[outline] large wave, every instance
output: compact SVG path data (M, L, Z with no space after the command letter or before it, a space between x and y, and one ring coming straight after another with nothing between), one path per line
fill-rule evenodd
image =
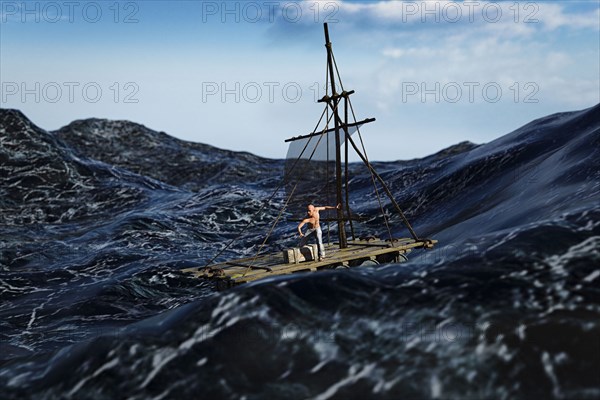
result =
M218 293L210 285L180 273L180 268L203 265L233 238L241 237L222 257L253 254L284 202L283 194L263 203L279 182L285 160L271 160L179 140L128 121L85 120L75 122L55 132L44 132L16 110L0 110L0 385L4 398L240 398L580 398L600 398L600 289L600 168L600 109L600 104L587 110L556 114L540 119L494 141L479 145L466 142L420 160L374 163L420 234L441 241L434 251L415 253L407 264L278 277ZM359 164L352 165L352 209L367 218L362 232L384 234L369 173ZM294 214L277 226L269 245L275 250L294 241ZM407 234L394 216L395 235ZM252 217L254 226L239 236Z

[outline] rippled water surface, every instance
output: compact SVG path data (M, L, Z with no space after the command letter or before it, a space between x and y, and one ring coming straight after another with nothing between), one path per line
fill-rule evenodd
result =
M339 398L600 399L600 105L589 109L543 117L486 145L463 143L421 160L374 163L419 233L440 241L434 251L413 251L409 263L281 277L218 292L211 285L180 273L181 268L204 265L255 217L255 223L221 258L253 255L285 201L281 193L255 214L279 183L284 162L180 141L131 122L98 120L77 121L55 132L42 131L17 110L0 110L0 397L10 399L159 398ZM367 219L359 228L361 233L386 235L369 175L361 165L354 165L352 208ZM268 246L275 252L296 242L294 213L288 213L274 232ZM392 217L395 236L408 235L397 217Z

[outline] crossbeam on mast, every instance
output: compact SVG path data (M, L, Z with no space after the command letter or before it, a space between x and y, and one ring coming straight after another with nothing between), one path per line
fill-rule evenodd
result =
M335 132L335 128L332 128L324 131L314 132L309 134L293 137L285 140L285 142L289 142L308 138L332 132ZM340 127L344 129L344 125L348 128L354 127L355 126L359 126L368 123L374 122L377 119L373 118L366 118L364 120L348 124L341 124Z

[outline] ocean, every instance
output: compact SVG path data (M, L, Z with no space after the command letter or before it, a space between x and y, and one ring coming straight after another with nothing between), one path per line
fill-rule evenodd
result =
M591 108L545 116L486 144L461 143L422 159L374 163L419 235L440 241L433 250L414 250L406 263L279 276L223 291L181 272L181 268L202 267L253 221L253 226L219 257L224 260L254 254L286 200L283 193L264 203L280 182L286 162L184 141L131 122L94 119L76 121L52 133L41 129L18 110L0 109L0 397L4 399L167 399L171 398L234 399L550 399L600 399L600 104ZM358 228L362 234L387 235L368 171L361 164L351 164L352 210L366 218ZM273 252L297 243L295 212L289 211L266 243ZM409 233L386 201L394 236L406 237Z

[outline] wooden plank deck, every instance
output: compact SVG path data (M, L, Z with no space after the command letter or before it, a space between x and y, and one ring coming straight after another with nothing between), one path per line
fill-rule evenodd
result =
M273 276L341 267L350 267L357 266L369 260L381 263L397 262L401 254L405 254L416 248L426 249L431 248L436 244L438 240L418 241L407 238L395 239L393 243L379 239L349 241L347 249L339 249L337 244L324 245L326 257L321 261L314 260L297 263L285 263L283 252L264 254L254 257L250 257L214 264L206 267L183 268L182 272L191 274L201 279L216 280L218 288L224 288Z

